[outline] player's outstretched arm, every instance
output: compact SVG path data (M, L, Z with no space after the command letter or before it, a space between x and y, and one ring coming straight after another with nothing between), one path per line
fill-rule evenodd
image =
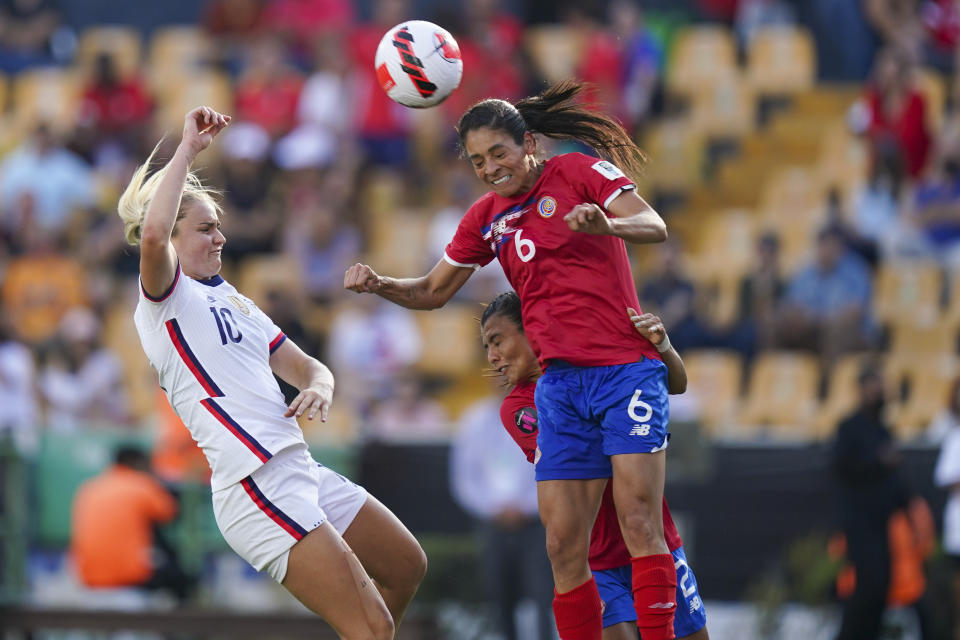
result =
M454 266L441 259L427 275L416 278L394 278L378 275L369 265L355 264L346 271L344 278L344 288L359 293L373 293L405 308L426 310L442 307L463 285L473 272L473 268Z
M300 392L287 408L284 417L299 417L305 413L311 421L319 411L321 420L326 422L334 390L334 377L327 366L304 353L292 340L286 339L270 357L270 365L273 372L286 382L297 388Z
M607 217L598 205L591 203L579 204L563 217L570 229L579 232L602 235L614 235L632 243L641 244L659 243L667 240L667 231L665 223L656 211L632 189L623 191L607 207L613 218Z
M668 372L668 393L673 394L681 394L685 392L687 385L687 376L684 364L679 355L670 342L660 318L654 314L646 313L642 315L628 306L627 311L631 321L639 333L650 341L660 353Z
M152 295L160 295L169 288L176 274L176 256L170 240L176 221L189 167L196 157L230 121L231 117L219 113L208 107L197 107L186 114L182 138L161 179L144 215L140 238L141 255L140 264L140 275L143 288Z

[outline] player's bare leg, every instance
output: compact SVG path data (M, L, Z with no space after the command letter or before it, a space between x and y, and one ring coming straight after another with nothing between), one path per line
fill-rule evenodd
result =
M662 503L666 457L665 450L654 453L624 454L610 456L613 467L613 495L623 538L632 557L669 553L664 538L662 518Z
M566 592L582 584L592 577L588 564L590 536L607 482L606 478L585 480L550 480L537 482L539 514L546 530L546 546L552 569L557 592Z
M561 640L602 640L602 604L594 578L588 567L590 536L607 478L586 480L552 480L538 482L538 499L540 515L546 529L546 545L555 583L555 590L553 603L554 615Z
M374 580L393 618L395 626L398 627L405 611L424 577L427 567L427 559L417 540L392 512L371 495L345 532L343 537L354 551L367 572Z
M652 640L674 638L673 621L676 608L676 572L673 559L664 540L662 517L662 503L665 468L665 450L653 453L618 454L610 457L613 468L613 496L623 537L631 557L634 605L637 615L637 624L643 637Z
M283 586L312 611L328 622L343 640L393 640L395 627L391 615L383 599L357 557L340 535L329 523L325 522L308 534L290 549L288 567Z

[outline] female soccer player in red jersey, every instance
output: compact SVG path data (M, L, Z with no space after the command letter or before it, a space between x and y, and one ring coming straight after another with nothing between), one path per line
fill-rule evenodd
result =
M535 389L539 423L538 498L556 590L554 608L561 640L598 640L601 635L601 602L587 562L591 528L607 481L611 476L618 517L631 558L634 604L644 640L673 639L676 577L673 559L664 543L661 512L668 416L666 369L656 349L621 315L626 307L640 309L624 242L655 243L666 240L666 224L637 193L633 182L620 169L636 175L645 157L629 136L613 119L590 111L574 103L583 85L565 81L515 105L502 100L485 100L471 107L458 122L460 144L478 176L491 190L468 209L442 260L424 277L404 279L381 277L367 265L357 264L346 271L344 286L353 291L374 293L409 308L428 309L443 306L477 268L497 258L521 300L525 331L544 371ZM580 141L599 151L603 159L570 152L545 161L538 155L536 134Z
M481 338L490 364L512 388L502 403L500 413L503 426L523 451L529 461L533 462L536 454L537 414L534 399L535 384L541 373L535 356L524 334L519 297L511 291L499 295L487 305L481 318ZM608 482L591 536L589 562L603 602L603 640L637 640L636 615L632 605L630 559L621 534L610 486ZM674 631L677 637L692 640L707 640L706 617L694 574L686 561L682 540L675 526L664 497L662 505L665 541L674 559L677 578L676 595L678 606L674 621ZM686 387L686 373L682 360L670 344L660 319L652 314L638 315L633 311L630 316L640 334L651 341L661 353L668 372L668 389L670 393L682 393Z
M203 106L186 114L182 139L169 163L148 178L151 156L134 174L118 205L128 242L140 247L140 295L134 318L141 343L172 405L206 455L212 470L213 509L219 527L230 546L256 569L267 572L306 606L329 622L342 639L393 640L396 627L423 578L427 560L415 538L390 511L360 487L313 460L295 416L327 418L335 380L327 367L298 348L258 307L219 275L224 237L220 230L220 211L211 193L190 170L192 163L231 119ZM301 390L292 403L286 405L273 373Z

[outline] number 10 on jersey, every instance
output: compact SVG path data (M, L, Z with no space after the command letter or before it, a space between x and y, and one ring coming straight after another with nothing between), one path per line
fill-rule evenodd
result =
M227 308L218 308L211 306L209 309L213 315L216 321L222 345L227 345L228 338L233 343L239 343L242 338L242 334L235 326L231 310Z

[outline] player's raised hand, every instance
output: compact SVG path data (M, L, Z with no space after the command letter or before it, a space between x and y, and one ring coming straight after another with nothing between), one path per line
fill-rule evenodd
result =
M209 107L201 106L193 109L185 115L182 143L187 146L194 156L209 146L215 136L226 127L232 116L221 114Z
M642 336L649 340L652 344L657 345L661 344L666 336L665 328L660 318L654 314L648 313L640 314L635 310L628 307L627 312L631 322Z
M612 228L609 219L600 207L592 203L583 203L577 205L569 212L564 216L564 220L570 229L577 232L602 235L608 235L612 234Z
M303 389L290 404L283 417L291 417L295 415L298 418L305 414L309 420L313 420L316 415L320 413L321 421L326 422L328 416L333 394L333 386L326 384L315 384Z
M380 277L372 268L367 265L357 263L346 270L344 278L344 288L359 293L376 293L380 288L381 284Z

